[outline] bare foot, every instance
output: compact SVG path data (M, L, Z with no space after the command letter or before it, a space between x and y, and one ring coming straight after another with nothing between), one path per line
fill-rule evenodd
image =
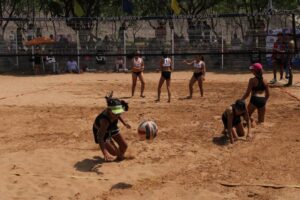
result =
M160 102L160 99L156 99L155 102Z
M187 96L186 99L192 99L192 96Z
M147 96L144 95L140 95L140 97L145 98Z
M254 141L255 135L253 134L251 134L247 136L247 140L250 142Z

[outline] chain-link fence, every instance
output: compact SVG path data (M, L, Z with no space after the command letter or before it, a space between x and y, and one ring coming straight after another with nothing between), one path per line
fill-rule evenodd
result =
M0 42L0 68L1 72L15 70L28 71L32 69L33 57L37 54L43 56L42 63L44 72L65 72L67 60L74 59L82 69L95 70L115 70L116 65L124 65L121 67L130 69L130 57L136 50L140 50L145 62L146 70L157 69L162 50L172 55L175 69L186 69L183 63L183 59L193 59L196 54L204 55L208 69L245 69L253 59L260 59L266 66L270 65L270 59L273 46L278 32L291 33L297 47L298 25L297 16L288 12L279 12L253 15L239 14L228 14L204 16L147 17L76 18L38 18L34 19L4 18L0 20L10 22L2 31ZM31 39L43 37L45 40L30 44ZM51 56L56 62L50 62L45 58Z

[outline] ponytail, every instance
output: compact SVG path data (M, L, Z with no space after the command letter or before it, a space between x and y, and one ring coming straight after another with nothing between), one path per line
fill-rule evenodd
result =
M263 81L263 77L262 70L258 70L260 71L255 71L255 76L259 81Z

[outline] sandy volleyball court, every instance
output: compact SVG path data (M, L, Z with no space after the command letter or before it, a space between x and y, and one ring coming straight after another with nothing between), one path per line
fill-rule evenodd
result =
M219 139L222 128L220 117L226 107L242 96L251 73L235 74L208 73L204 85L204 98L201 98L196 83L194 87L194 98L190 100L184 99L188 94L188 82L193 72L173 72L172 77L172 102L167 104L167 95L165 86L163 86L161 102L155 103L159 73L146 73L146 98L139 98L139 82L135 98L130 98L131 74L92 73L34 77L0 76L0 175L0 200L17 199L24 200L43 199L56 200L131 199L187 199L216 200L227 199L238 200L242 199L269 200L300 200L300 176L300 84L290 88L272 88L270 100L267 106L266 123L253 129L255 137L252 141L238 142L233 145L226 145ZM94 118L106 105L103 97L112 89L116 97L120 97L129 102L130 110L122 117L131 124L132 128L130 131L120 124L121 131L129 145L128 159L122 162L104 163L98 145L94 144L91 128ZM143 119L151 119L156 121L159 127L158 137L152 142L140 141L137 135L137 126ZM226 187L223 183L242 185L235 187ZM300 75L295 74L295 82L300 83ZM266 79L271 80L271 74L267 74ZM273 187L263 187L258 185L271 186Z

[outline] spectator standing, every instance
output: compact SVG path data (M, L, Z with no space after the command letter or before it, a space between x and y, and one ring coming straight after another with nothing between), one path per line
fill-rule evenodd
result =
M34 67L33 71L34 69L34 74L37 75L41 74L40 73L41 66L42 62L42 58L40 54L40 49L38 48L36 48L36 51L34 56L33 57Z
M288 83L285 85L288 86L292 85L293 79L293 75L292 71L293 63L292 64L295 54L295 43L292 37L292 35L291 33L287 33L285 39L287 49L286 54L286 78L288 79Z
M10 48L11 52L14 48L15 46L16 41L15 43L15 35L14 31L11 31L9 35Z
M237 37L237 33L234 33L234 36L231 41L232 48L233 50L237 50L241 49L241 40Z
M29 41L33 39L34 37L34 25L33 24L29 24L27 32L27 40Z
M277 75L276 77L277 71L278 66L280 69L280 80L284 79L283 78L283 69L285 60L284 55L285 57L285 44L283 39L283 35L280 31L277 35L277 39L273 46L272 56L273 72L273 76L274 76L270 83L273 84L277 82Z
M123 56L119 55L118 55L115 62L115 71L118 72L121 70L125 72L127 71L126 66L124 66L124 61ZM118 54L122 54L120 47L118 50Z
M52 54L52 50L49 50L49 55L46 56L45 61L46 59L46 64L48 65L52 65L52 69L53 73L57 73L56 64L56 60L54 56Z

